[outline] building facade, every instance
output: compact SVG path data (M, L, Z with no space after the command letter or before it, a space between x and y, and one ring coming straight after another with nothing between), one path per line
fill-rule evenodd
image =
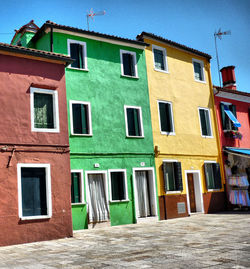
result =
M142 42L87 31L57 24L47 21L36 33L27 45L42 50L49 50L71 56L75 61L66 70L67 103L68 109L70 154L71 164L71 180L73 228L77 230L95 226L100 223L115 225L135 223L143 219L158 219L158 204L155 171L153 142L147 83L147 77L144 51L146 44Z
M249 193L250 173L250 93L238 91L236 85L234 66L228 66L221 69L223 82L223 88L218 87L214 87L214 95L219 132L221 144L221 148L226 178L228 205L230 209L235 208L242 208L250 207Z
M1 92L0 99L1 108L0 123L1 128L0 141L0 179L1 183L0 192L1 201L0 214L0 246L6 245L53 239L72 236L72 222L70 196L70 183L67 179L70 175L70 164L66 97L65 80L65 65L73 62L67 56L0 43L0 88Z
M152 34L144 32L136 38L151 45L145 49L147 68L148 82L155 154L156 171L158 183L159 204L161 219L187 216L193 213L207 213L224 209L225 201L224 186L224 179L220 153L219 140L216 124L210 69L210 56L206 54Z

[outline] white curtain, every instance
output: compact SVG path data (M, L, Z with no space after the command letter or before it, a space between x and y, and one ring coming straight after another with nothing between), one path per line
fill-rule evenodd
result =
M102 174L91 174L88 176L89 190L90 197L89 206L89 221L92 222L98 222L107 221L109 218L108 204L107 202L105 189L104 184L104 179Z
M145 217L150 216L150 209L149 198L148 187L146 171L138 171L137 173L136 171L136 176L138 200L138 205L139 217Z

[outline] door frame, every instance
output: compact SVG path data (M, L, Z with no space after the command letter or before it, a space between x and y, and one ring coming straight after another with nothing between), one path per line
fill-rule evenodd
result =
M103 174L104 176L104 188L105 188L107 204L109 213L109 220L110 218L109 198L108 181L107 175L107 171L105 170L86 170L85 173L85 179L86 187L85 185L86 193L86 199L87 209L87 213L90 214L90 209L89 205L90 201L89 184L89 182L88 175L93 174Z
M201 183L201 179L200 170L184 170L185 174L186 192L187 203L188 213L189 215L197 213L204 213L204 203L203 199ZM187 174L193 174L194 187L196 202L196 211L197 209L197 198L199 199L200 198L201 211L195 212L196 213L191 213L190 207L189 196L188 181ZM197 197L196 196L197 184L198 186L198 190L200 193L200 197Z
M156 186L155 175L154 168L152 167L141 167L139 168L133 168L133 189L134 197L135 213L136 221L138 222L139 217L138 214L138 195L136 182L136 178L135 173L138 171L148 171L152 172L153 188L154 204L156 212L155 216L152 216L158 219L158 210L157 203L156 190ZM147 218L148 217L144 218L147 219Z

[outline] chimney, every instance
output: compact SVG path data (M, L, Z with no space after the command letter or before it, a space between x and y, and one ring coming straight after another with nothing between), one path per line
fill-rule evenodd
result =
M229 66L222 68L220 71L222 75L223 85L223 87L228 89L235 90L236 90L236 86L235 71L234 72L235 66Z

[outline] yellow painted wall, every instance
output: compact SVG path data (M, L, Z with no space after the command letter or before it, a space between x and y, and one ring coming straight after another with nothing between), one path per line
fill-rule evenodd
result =
M163 159L172 159L180 161L182 163L184 195L186 192L184 170L200 170L202 186L202 192L206 192L205 180L203 169L204 160L220 162L221 168L222 179L223 177L223 172L219 147L218 132L215 118L210 69L210 65L207 59L176 48L171 47L163 43L144 38L144 41L150 45L146 50L146 56L149 91L153 132L154 145L159 147L160 154L156 158L156 165L159 190L159 196L164 194L163 176L161 167ZM175 135L163 135L160 131L160 126L157 100L168 101L172 102ZM157 71L154 70L154 63L152 49L152 44L162 47L166 49L167 57L168 73ZM203 138L201 134L198 107L209 108L210 114L213 138ZM194 72L192 60L193 58L204 62L205 79L205 83L195 81L194 76Z

